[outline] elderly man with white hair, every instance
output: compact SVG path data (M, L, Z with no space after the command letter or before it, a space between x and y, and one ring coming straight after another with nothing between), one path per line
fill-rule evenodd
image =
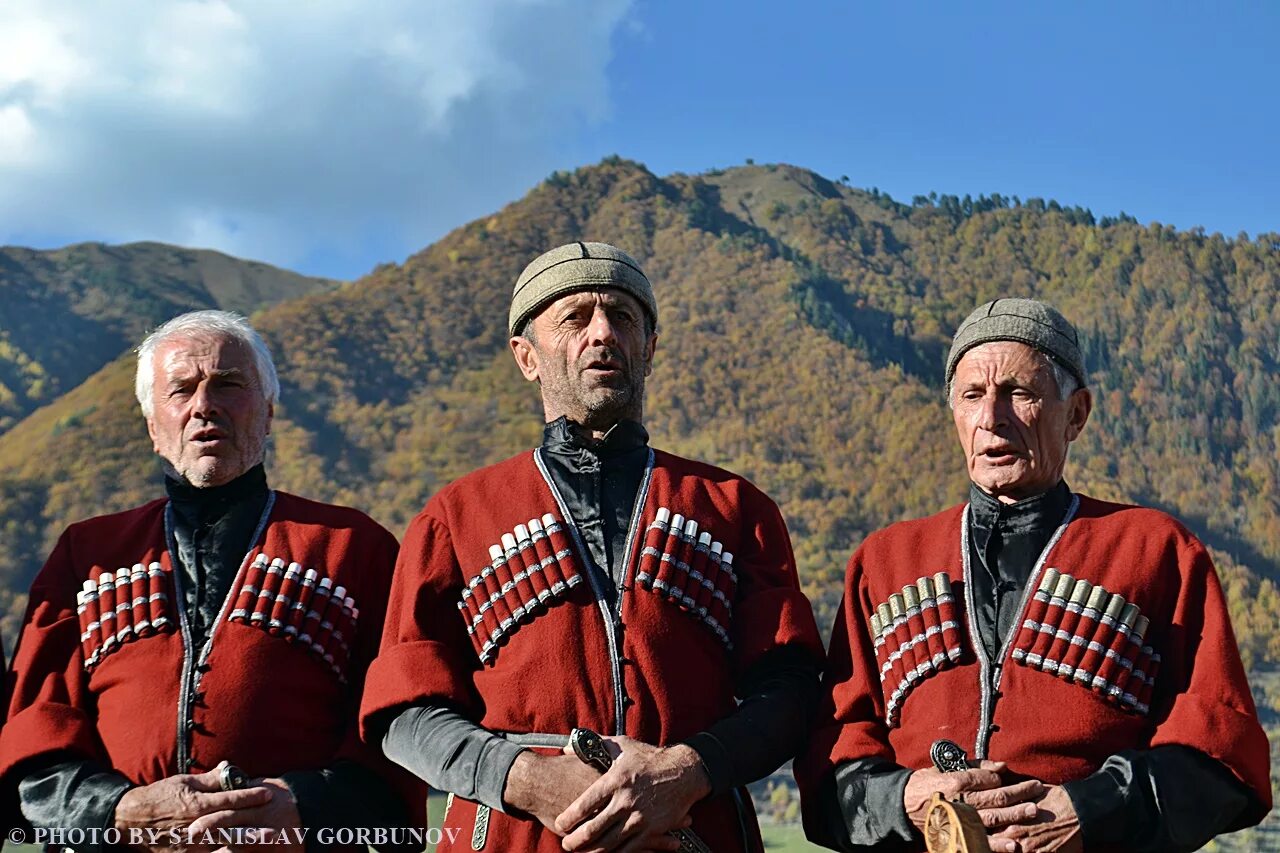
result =
M397 546L394 537L362 513L269 490L262 462L280 388L271 356L260 336L243 318L225 311L201 311L178 316L153 332L138 349L136 391L155 450L163 462L165 496L131 510L70 525L34 582L11 679L7 722L0 736L0 775L18 790L22 814L36 828L65 830L61 842L88 851L115 841L154 849L199 845L207 830L220 839L252 840L237 827L272 830L258 837L297 848L323 843L324 828L406 826L418 817L404 795L416 787L359 740L353 723L366 665L376 651Z

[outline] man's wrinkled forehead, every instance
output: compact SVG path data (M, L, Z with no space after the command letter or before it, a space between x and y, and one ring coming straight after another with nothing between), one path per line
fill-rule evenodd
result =
M1014 341L994 341L976 346L965 352L958 361L953 378L953 385L957 387L983 385L993 382L999 386L1022 385L1042 380L1048 380L1052 375L1052 367L1048 356L1033 347Z
M162 341L157 349L155 362L156 368L162 375L172 378L198 373L221 376L240 375L256 379L256 367L252 352L239 340L229 336L196 334L177 336Z
M543 307L537 316L553 315L588 304L598 303L611 307L623 304L639 315L644 312L643 306L634 296L622 289L607 286L578 290L562 296Z

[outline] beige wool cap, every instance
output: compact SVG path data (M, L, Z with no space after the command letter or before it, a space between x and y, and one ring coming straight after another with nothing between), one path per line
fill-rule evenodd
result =
M981 305L961 323L954 337L946 365L945 382L950 385L959 360L969 350L981 344L997 341L1013 341L1023 343L1048 355L1075 376L1082 386L1087 384L1078 335L1075 328L1059 311L1042 301L1022 298L1001 298Z
M634 258L615 246L598 242L574 242L552 249L533 260L519 276L514 288L509 315L509 335L514 336L527 320L550 302L572 292L610 287L625 291L640 301L655 327L657 322L657 307L651 284Z

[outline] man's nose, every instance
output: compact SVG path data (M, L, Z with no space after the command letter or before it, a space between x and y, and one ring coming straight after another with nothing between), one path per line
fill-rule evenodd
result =
M192 408L191 412L192 416L207 420L212 418L218 411L218 405L208 384L203 382L198 384L192 396L191 403Z
M978 426L985 431L994 432L1007 422L1007 407L999 394L986 394L981 399L978 409Z
M593 314L588 328L591 344L617 344L617 331L607 311L602 306L597 306Z

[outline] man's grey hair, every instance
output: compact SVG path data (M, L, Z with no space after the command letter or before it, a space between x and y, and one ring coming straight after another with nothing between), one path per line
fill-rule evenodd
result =
M259 383L267 403L272 406L278 401L280 390L279 382L273 359L263 339L242 315L234 312L218 310L202 310L182 314L164 323L149 334L137 349L137 367L135 381L135 393L144 415L149 418L153 413L152 396L154 372L154 354L161 344L175 338L222 337L240 342L250 350L253 356Z
M1060 400L1067 401L1077 389L1081 387L1079 380L1054 357L1044 354L1046 360L1054 377Z
M1034 350L1042 361L1050 370L1055 382L1059 399L1064 402L1069 399L1073 393L1082 386L1076 377L1053 357L1039 350ZM954 382L948 384L945 390L949 408L954 408L953 390Z

